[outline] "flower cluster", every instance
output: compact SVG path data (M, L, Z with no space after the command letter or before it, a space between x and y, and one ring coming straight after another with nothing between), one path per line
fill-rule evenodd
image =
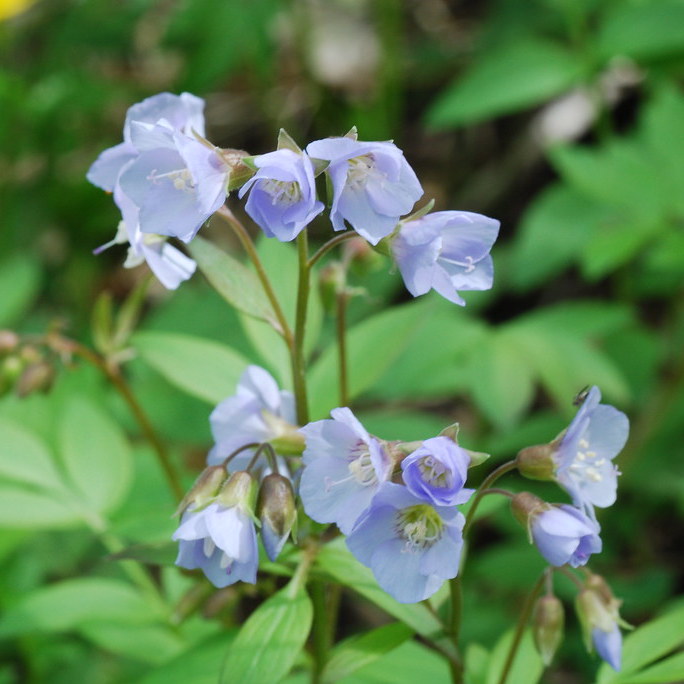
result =
M383 239L396 262L409 291L416 297L433 289L454 303L465 305L457 290L484 290L492 287L493 273L490 250L498 234L499 221L468 212L452 211L409 215L424 190L400 149L391 142L358 141L355 128L345 135L310 142L304 151L282 130L277 150L252 157L238 150L218 149L204 137L203 101L193 95L161 93L131 107L126 116L122 143L103 152L89 169L88 180L112 194L123 218L115 238L96 252L117 243L129 243L129 256L124 266L134 266L145 261L166 288L175 288L194 273L196 263L167 241L172 237L188 244L205 222L222 206L230 190L237 189L239 198L247 197L245 210L267 237L290 242L324 210L324 204L317 196L315 177L324 172L330 191L330 221L335 232L349 227L374 247Z

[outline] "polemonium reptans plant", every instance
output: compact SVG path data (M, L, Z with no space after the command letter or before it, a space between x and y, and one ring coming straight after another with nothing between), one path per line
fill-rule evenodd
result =
M164 287L174 289L194 274L196 265L223 298L244 315L262 320L281 337L291 367L277 379L260 365L244 363L236 388L228 388L209 418L214 441L205 469L179 506L177 563L189 577L233 590L271 574L270 591L286 584L254 611L228 653L225 670L236 681L278 681L289 673L308 637L311 641L311 681L333 681L331 646L342 584L380 601L387 611L408 623L448 663L453 682L464 682L463 646L459 641L462 607L462 576L469 536L483 497L500 496L511 498L513 512L548 565L539 577L516 626L498 681L503 684L511 672L535 600L546 586L533 621L535 644L547 665L563 637L562 603L552 594L554 573L566 574L578 587L577 610L584 627L586 643L617 671L622 659L619 605L604 580L588 569L588 561L603 548L595 509L615 503L618 471L613 461L627 440L628 420L622 412L601 402L597 386L580 396L578 413L564 432L547 444L524 448L514 460L481 474L488 456L460 445L457 423L413 443L373 434L351 409L358 392L349 364L345 304L357 292L345 283L354 255L365 251L392 256L409 293L416 298L432 289L452 304L467 305L460 292L491 289L495 278L491 252L499 232L499 221L473 212L446 210L431 213L432 203L414 206L423 195L422 185L402 152L393 142L359 141L356 130L300 147L282 130L276 148L255 154L216 147L205 138L202 100L191 95L163 93L130 108L124 125L124 142L104 152L92 166L87 178L113 195L124 221L113 243L129 242L128 266L145 260ZM333 336L337 352L338 408L310 401L310 385L332 385L334 376L311 372L305 343L312 293L311 283L320 263L341 246L343 257L328 264L327 289L336 321ZM260 240L297 241L298 264L294 313L283 310L283 292L276 289L254 243L254 231ZM512 470L525 477L556 482L572 503L550 504L535 495L493 486ZM254 271L197 234L208 220L238 237ZM270 661L267 678L256 655L264 637L285 644ZM224 202L233 190L256 226L251 232ZM181 489L171 461L160 458L175 494ZM311 251L309 236L320 243Z

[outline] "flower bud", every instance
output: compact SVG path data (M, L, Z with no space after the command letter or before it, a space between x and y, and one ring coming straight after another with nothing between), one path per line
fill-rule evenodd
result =
M26 397L33 393L38 392L46 393L50 390L55 378L55 370L51 363L44 361L37 361L28 365L21 374L15 386L15 390L18 396L22 398Z
M181 515L192 505L194 510L198 510L205 507L214 500L227 476L227 472L223 466L209 466L200 474L191 488L180 503L174 515Z
M545 595L538 599L535 606L533 616L533 637L536 648L545 666L549 666L557 650L563 639L564 625L564 609L561 601L555 595Z
M258 484L254 477L247 471L238 471L231 474L228 479L222 487L217 497L217 501L221 506L228 507L236 506L253 516L257 493Z
M13 386L15 382L21 374L26 364L19 356L12 354L4 359L0 365L0 377L6 386Z
M346 285L346 277L345 270L342 264L338 261L334 261L329 263L319 271L319 290L322 302L324 307L327 312L334 312L336 309L336 304L338 295L344 292Z
M522 492L517 494L512 498L511 505L511 509L514 516L522 526L526 529L531 541L531 526L533 518L540 513L552 507L536 496L528 492Z
M551 480L555 479L555 475L556 465L552 457L553 451L553 447L547 444L528 447L521 450L518 454L516 459L516 463L518 470L522 475L531 479L544 480Z
M365 240L359 236L348 239L342 246L343 261L349 264L355 274L364 275L374 272L383 264L384 258Z
M8 330L0 330L0 354L6 354L15 350L19 344L20 340L19 336L14 331Z
M297 516L294 493L290 480L279 474L273 473L268 475L262 480L257 503L257 514L262 526L261 530L262 538L266 552L272 562L276 559L295 524Z

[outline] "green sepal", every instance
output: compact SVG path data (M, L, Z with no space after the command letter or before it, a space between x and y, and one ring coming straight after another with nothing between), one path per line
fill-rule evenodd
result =
M346 137L356 141L358 140L358 133L357 128L356 126L352 126L352 128L342 137Z
M298 154L302 155L302 150L284 128L280 128L278 136L277 149L279 150L284 149L288 149Z
M469 454L470 460L469 468L475 467L480 465L492 457L489 453L473 451L468 449L463 449Z
M400 223L404 224L417 219L421 218L430 212L433 208L435 204L434 198L428 202L413 213L402 219Z
M313 165L313 169L314 177L317 177L327 169L330 163L330 160L325 160L313 158L309 157Z
M242 164L248 167L256 172L258 169L254 161L256 157L255 155L251 155L242 158L241 160Z

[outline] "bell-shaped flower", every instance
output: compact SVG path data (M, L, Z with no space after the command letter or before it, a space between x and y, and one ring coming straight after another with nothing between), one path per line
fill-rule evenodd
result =
M451 439L445 436L440 436L423 441L423 445L402 460L401 465L404 483L413 495L437 506L446 506L462 504L468 501L474 490L464 487L470 462L470 457L465 449L461 448Z
M96 254L115 244L129 244L128 256L124 264L124 268L132 268L146 262L159 281L168 289L176 289L180 283L190 278L196 269L196 263L175 247L168 243L168 239L164 236L149 234L143 234L140 230L138 220L138 209L123 193L117 186L114 190L114 199L122 213L123 219L119 224L115 238L95 250Z
M568 428L552 444L551 458L555 466L555 479L571 496L575 505L585 510L593 517L593 506L607 507L615 503L618 471L612 461L622 449L628 437L629 423L626 415L611 406L600 404L601 396L598 387L592 386L582 405Z
M299 493L305 510L310 517L321 523L335 523L344 534L349 534L360 515L369 505L380 484L391 476L392 461L379 440L369 434L348 408L336 408L331 413L332 418L313 422L300 429L305 438L306 446L303 455L303 469L300 482Z
M261 536L266 553L271 561L275 561L283 547L296 522L297 515L294 492L291 481L286 477L278 473L271 473L262 479L260 486L257 504L257 514L261 524Z
M435 593L445 581L458 575L460 557L463 543L462 532L465 521L464 517L454 506L436 507L413 495L406 487L384 481L373 498L369 508L360 517L346 543L350 550L359 561L371 569L380 586L398 601L404 603L411 603L423 600Z
M268 237L275 237L281 241L292 241L324 208L323 203L317 200L312 160L305 154L284 148L270 153L254 157L252 162L257 168L257 173L240 188L239 195L240 199L249 191L249 196L245 209L250 216L264 231Z
M253 508L256 491L254 479L247 473L243 471L234 473L223 486L214 502L201 509L189 508L183 514L180 525L172 537L180 543L176 564L187 569L201 568L207 578L216 586L221 588L239 581L255 583L258 564L257 538L253 516Z
M217 149L206 143L175 130L164 119L152 125L136 122L131 123L131 139L140 154L122 170L119 181L122 190L139 209L139 225L142 232L176 237L185 242L189 242L203 224L225 201L230 168Z
M345 230L345 219L353 229L374 245L394 230L401 216L408 214L417 200L422 196L423 190L414 172L403 156L403 152L391 142L363 142L347 136L327 138L310 143L306 151L312 158L330 161L326 171L331 182L333 191L330 216L335 231Z
M392 238L391 249L406 286L413 296L419 296L433 289L448 300L460 305L466 305L458 290L486 290L491 288L493 281L493 264L489 253L498 235L499 225L498 221L479 214L459 211L445 211L432 213L417 219L409 220L402 224L397 234Z
M265 369L251 364L243 373L238 383L236 393L220 402L210 416L211 428L215 443L208 456L208 464L217 466L230 454L244 445L282 440L299 441L301 437L296 430L295 402L291 391L280 390L274 378ZM245 467L254 451L242 452L230 462L231 469Z
M87 174L88 181L108 192L113 192L117 184L120 173L124 166L138 156L139 150L132 140L132 123L136 122L152 125L163 119L175 130L191 135L195 132L203 136L204 132L203 100L189 93L178 95L167 93L160 93L130 107L126 115L123 133L124 142L104 151L92 165Z

